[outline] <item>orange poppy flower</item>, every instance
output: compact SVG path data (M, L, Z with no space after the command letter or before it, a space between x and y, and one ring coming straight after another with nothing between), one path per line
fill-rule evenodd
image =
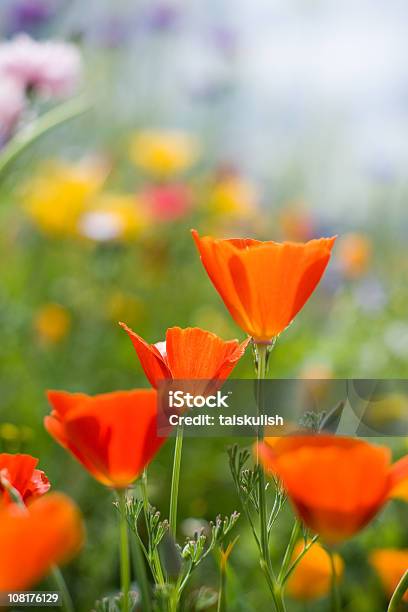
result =
M182 329L178 327L169 328L166 333L166 341L155 344L149 344L124 324L120 323L124 330L128 333L147 377L152 386L157 387L159 380L189 380L194 379L211 380L215 379L222 380L227 378L245 351L249 338L240 344L237 340L224 341L215 334L198 328L190 328Z
M391 498L399 495L401 491L401 484L408 480L408 455L391 466L391 454L388 448L373 445L361 440L331 435L296 435L275 439L272 446L266 441L258 445L259 456L266 470L280 477L296 511L307 526L321 535L324 540L330 544L334 544L351 536L364 527Z
M238 239L218 240L208 236L200 237L194 229L192 234L209 277L237 324L257 341L270 341L281 333L291 322L312 294L321 278L329 261L335 238L323 238L303 243L278 243L271 241L263 242L251 239Z
M43 471L36 469L39 460L27 454L10 454L4 453L0 455L0 500L7 504L13 501L7 489L9 486L16 490L20 495L25 504L47 492L51 486L48 479Z
M24 590L32 586L48 573L52 566L65 561L79 551L84 537L83 527L79 511L73 502L66 496L55 492L40 499L34 500L26 510L22 509L15 505L4 506L0 513L0 592Z
M125 488L135 481L145 467L150 462L166 439L156 435L157 401L157 392L152 389L139 389L128 391L120 391L98 395L92 397L81 393L70 393L63 391L48 391L48 398L53 408L51 415L46 417L44 423L47 430L63 447L70 451L95 479L107 486L117 488Z
M391 598L402 577L408 568L408 549L398 550L400 549L377 549L370 554L369 561L376 571L380 579L387 596ZM403 598L408 603L408 589Z
M320 545L316 542L307 552L299 562L289 578L286 586L288 594L293 598L305 601L313 600L324 596L331 591L332 573L331 561L328 552ZM344 564L342 558L337 554L333 554L336 576L340 580L344 570ZM292 562L294 562L304 548L304 541L299 541L296 545L292 557Z

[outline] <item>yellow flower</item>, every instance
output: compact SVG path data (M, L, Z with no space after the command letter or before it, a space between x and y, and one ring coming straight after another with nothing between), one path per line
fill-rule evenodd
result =
M19 439L20 437L20 433L19 428L15 425L11 423L4 423L0 424L0 438L1 438L6 441L14 441Z
M383 587L388 597L391 597L400 580L408 568L408 549L377 549L370 554L369 561L377 573L381 581ZM408 589L404 596L404 601L408 601Z
M42 306L36 314L34 320L34 328L39 338L44 342L52 344L60 342L69 332L71 325L71 317L69 313L64 307L59 304L53 303L49 303Z
M43 164L35 175L25 186L22 197L25 208L36 225L44 232L55 236L75 235L79 216L84 212L90 199L100 188L106 176L106 169L99 164L88 162L73 164L55 161L48 161Z
M130 156L133 162L147 173L157 177L166 178L182 172L190 167L196 160L198 156L198 146L194 137L184 132L173 130L146 130L135 134L131 140L130 151Z
M300 561L289 578L287 584L287 590L289 595L293 598L306 601L319 598L327 594L331 590L332 572L331 563L329 555L323 547L316 543L309 549ZM334 564L337 579L341 578L344 568L344 562L338 554L334 554ZM300 540L295 547L292 559L292 563L302 551L304 547L304 542Z
M256 211L258 198L257 193L253 185L248 181L238 176L230 175L217 181L212 189L210 196L210 210L216 214L234 216L249 216Z
M147 226L148 222L147 216L143 209L142 205L137 199L135 195L111 193L102 193L95 198L90 205L88 210L81 215L78 221L78 232L83 236L98 241L121 240L131 239L135 237Z

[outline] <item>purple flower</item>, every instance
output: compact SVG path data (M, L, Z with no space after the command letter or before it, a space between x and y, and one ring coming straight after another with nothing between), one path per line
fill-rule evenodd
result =
M163 31L171 29L177 22L180 16L179 9L173 4L162 2L151 6L145 16L145 23L148 29L155 31Z
M11 4L7 17L8 23L8 33L11 34L18 32L29 32L41 25L51 17L55 9L55 2L51 0L14 0Z
M82 70L81 58L78 50L74 45L61 42L46 41L38 42L25 35L19 35L10 41L0 44L0 77L7 76L21 83L22 87L26 89L31 88L42 95L59 97L72 94L78 86Z

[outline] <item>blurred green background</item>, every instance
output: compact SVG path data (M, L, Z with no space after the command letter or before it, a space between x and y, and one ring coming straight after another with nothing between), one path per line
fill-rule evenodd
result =
M117 533L111 495L89 477L46 433L41 423L48 410L44 390L53 388L94 393L148 385L129 340L116 323L121 319L151 343L164 339L166 327L197 325L227 338L242 337L206 276L190 236L190 227L219 236L248 235L264 239L306 240L321 235L340 235L323 282L291 327L282 335L271 357L270 372L273 377L405 378L408 358L407 153L406 67L395 61L404 45L398 25L407 12L405 4L360 3L358 11L350 1L341 7L330 2L260 2L256 8L240 1L242 14L228 2L206 7L204 3L90 2L85 10L81 2L20 1L2 5L2 36L6 41L22 30L39 39L57 38L76 43L84 60L81 86L93 102L91 111L43 136L12 164L0 182L0 398L0 450L29 452L39 458L55 489L64 490L78 502L85 516L88 536L85 551L64 570L79 610L90 610L96 598L116 590L118 582ZM233 440L186 439L183 451L180 504L180 543L194 519L207 521L240 508L229 473L226 450ZM340 548L347 567L341 590L348 612L381 612L387 600L367 560L367 551L377 547L408 547L406 508L393 502L367 530ZM229 581L231 610L267 610L270 604L251 535L243 517L239 521L240 539L231 557ZM149 469L150 500L167 517L173 441L169 440ZM217 589L217 565L212 558L201 567L186 598L186 609L194 610L194 589L202 585ZM279 559L290 532L291 516L287 508L278 522L272 541L273 558ZM21 124L54 105L56 101L33 96ZM249 349L232 376L253 377L252 358ZM288 610L328 610L325 599L307 604L290 601ZM370 54L380 28L383 62L377 72ZM408 450L405 439L387 440L397 457ZM339 22L338 47L326 46L337 15ZM360 42L364 50L355 67L352 49ZM327 50L326 64L315 63L320 50Z

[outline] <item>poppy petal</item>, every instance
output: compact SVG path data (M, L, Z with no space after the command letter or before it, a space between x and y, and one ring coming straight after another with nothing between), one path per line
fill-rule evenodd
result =
M185 380L192 379L203 379L211 380L215 378L226 378L242 355L247 345L249 340L241 344L236 340L225 342L213 333L197 328L186 328L174 327L167 330L166 339L167 358L173 379Z
M169 368L159 350L154 345L150 345L137 334L123 323L118 323L126 332L131 340L147 378L153 387L157 387L158 382L159 380L171 378Z
M79 551L83 542L84 534L82 523L78 509L70 499L62 494L52 493L34 501L25 512L15 506L8 506L0 512L0 592L24 590L36 584L42 577L48 573L52 566L65 561Z

